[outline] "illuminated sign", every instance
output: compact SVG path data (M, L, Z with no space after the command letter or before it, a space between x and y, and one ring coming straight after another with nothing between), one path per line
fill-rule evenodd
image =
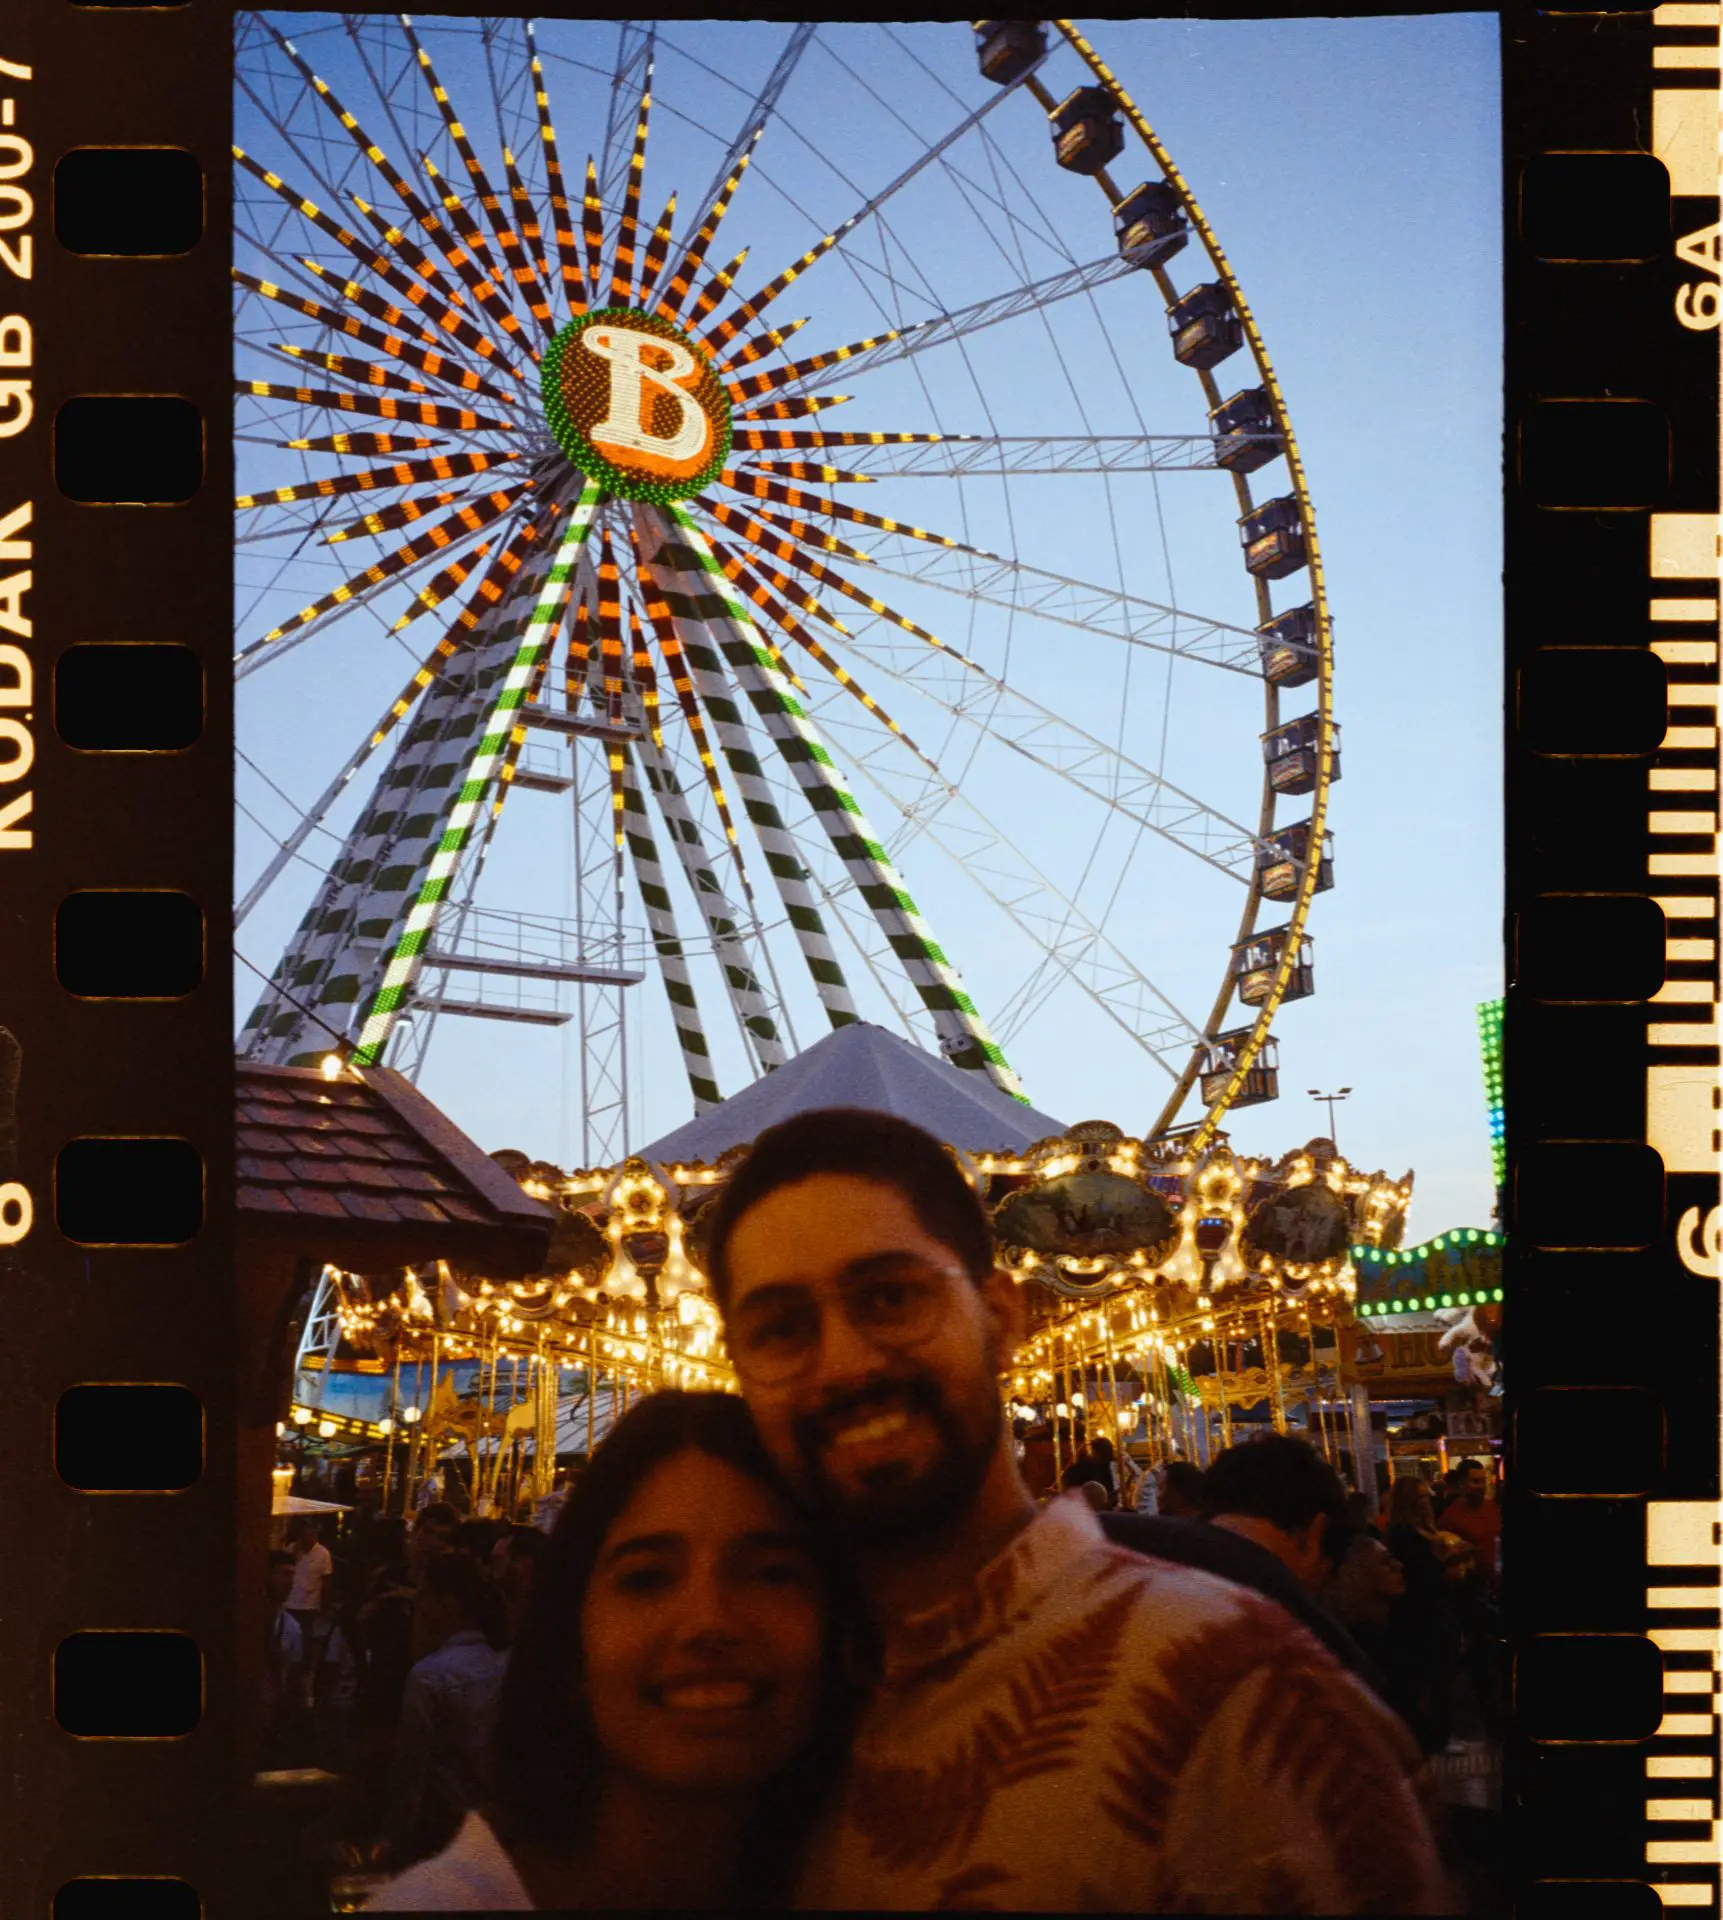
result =
M563 452L584 475L621 497L667 504L696 495L722 471L731 443L731 415L725 387L709 356L673 323L638 310L614 307L582 315L561 332L543 356L541 391L547 419Z

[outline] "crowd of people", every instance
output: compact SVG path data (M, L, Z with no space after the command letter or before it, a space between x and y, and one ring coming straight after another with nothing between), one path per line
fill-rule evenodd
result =
M374 1911L767 1908L1442 1913L1466 1910L1423 1757L1440 1749L1444 1665L1480 1627L1495 1569L1493 1502L1465 1470L1461 1522L1399 1502L1385 1537L1358 1516L1330 1467L1298 1438L1272 1435L1227 1449L1204 1473L1181 1461L1160 1468L1143 1512L1124 1504L1105 1442L1089 1444L1066 1492L1035 1498L997 1395L1000 1368L1022 1335L1016 1284L995 1266L986 1213L950 1154L927 1134L879 1113L829 1109L765 1132L714 1204L704 1254L741 1395L663 1391L636 1402L599 1446L548 1528L498 1527L432 1505L411 1526L378 1518L346 1588L311 1526L271 1568L274 1741L312 1740L378 1783L375 1811L395 1875L368 1903ZM1458 1533L1473 1541L1469 1574L1441 1543Z
M410 1523L396 1516L364 1515L339 1556L332 1555L318 1517L292 1523L288 1547L270 1551L262 1764L265 1770L316 1766L342 1778L353 1790L340 1812L343 1829L378 1835L393 1861L418 1859L444 1846L481 1789L485 1751L508 1648L521 1623L535 1565L549 1543L539 1526L463 1517L454 1505L438 1499L422 1507Z
M1114 1537L1209 1568L1270 1593L1309 1625L1398 1712L1431 1756L1452 1746L1455 1690L1464 1681L1488 1739L1501 1740L1506 1690L1498 1609L1500 1514L1483 1461L1464 1459L1432 1481L1406 1474L1390 1486L1385 1514L1378 1519L1313 1447L1299 1438L1264 1433L1225 1450L1207 1472L1179 1458L1115 1487L1116 1450L1104 1435L1088 1442L1062 1474L1062 1488L1084 1495L1099 1512L1151 1512L1187 1528L1109 1527ZM1229 1543L1187 1534L1192 1521L1233 1536Z

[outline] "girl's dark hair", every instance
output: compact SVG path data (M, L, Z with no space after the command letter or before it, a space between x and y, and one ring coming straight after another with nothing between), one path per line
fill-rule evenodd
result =
M580 1625L587 1590L605 1541L645 1480L658 1466L689 1450L703 1453L763 1484L793 1509L741 1399L729 1393L665 1390L637 1402L614 1426L573 1489L535 1566L532 1588L500 1693L490 1752L490 1814L502 1838L549 1841L560 1849L580 1845L595 1820L605 1763L583 1694ZM845 1581L811 1530L808 1542L821 1568L827 1622L824 1682L809 1746L763 1791L741 1856L748 1883L730 1893L736 1905L776 1904L785 1900L808 1832L846 1756L858 1697L845 1660L855 1634L843 1608Z

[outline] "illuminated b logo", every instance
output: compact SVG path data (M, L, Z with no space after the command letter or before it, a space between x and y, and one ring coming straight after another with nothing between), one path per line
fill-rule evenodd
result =
M672 323L637 310L612 309L581 316L558 336L545 356L540 379L547 417L565 453L583 471L623 497L669 502L696 494L721 470L730 442L730 408L723 384L709 360Z
M621 326L596 325L582 332L580 346L610 362L609 405L605 418L589 428L589 436L597 445L643 456L670 469L702 462L712 440L712 424L687 389L687 383L701 371L691 350L677 341L652 337ZM651 404L659 393L671 400L678 414L677 426L667 438L648 430L647 419L660 410ZM668 356L668 365L650 365L648 360Z

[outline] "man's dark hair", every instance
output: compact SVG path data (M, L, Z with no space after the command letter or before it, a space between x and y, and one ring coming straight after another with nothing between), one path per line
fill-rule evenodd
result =
M549 1545L549 1536L533 1526L513 1525L501 1536L510 1559L523 1559L536 1562L543 1556Z
M448 1501L437 1500L430 1503L421 1510L417 1518L415 1532L436 1528L453 1533L461 1523L459 1511Z
M458 1521L454 1536L456 1550L465 1554L476 1563L482 1564L486 1562L497 1540L505 1529L502 1525L490 1519L477 1518Z
M861 1108L830 1108L798 1114L762 1132L713 1205L705 1239L706 1276L721 1310L727 1307L730 1290L728 1247L737 1223L749 1209L775 1191L817 1175L832 1174L877 1182L903 1194L923 1229L954 1252L977 1283L994 1265L993 1239L986 1211L947 1148L928 1132L895 1116Z
M567 1501L537 1563L524 1616L499 1696L489 1755L491 1802L487 1809L505 1840L530 1837L577 1847L596 1818L606 1765L584 1697L580 1627L586 1593L606 1540L646 1479L662 1464L690 1450L707 1454L789 1500L742 1401L732 1394L665 1390L641 1399L614 1425ZM824 1688L809 1747L762 1795L742 1858L751 1884L739 1890L746 1904L782 1902L798 1865L799 1849L844 1763L858 1700L845 1657L858 1629L847 1613L848 1588L822 1541L812 1537L827 1609Z
M1308 1442L1294 1436L1271 1433L1236 1444L1219 1454L1204 1475L1204 1508L1211 1518L1234 1514L1263 1519L1289 1532L1300 1532L1320 1515L1327 1519L1323 1545L1331 1552L1341 1547L1348 1532L1345 1489L1336 1472Z
M1192 1505L1200 1509L1205 1508L1207 1478L1204 1472L1190 1461L1182 1459L1170 1459L1163 1464L1161 1470L1167 1486Z
M1485 1467L1483 1462L1476 1458L1469 1457L1461 1459L1452 1471L1462 1483L1466 1475L1474 1469L1484 1473L1488 1479L1488 1471Z
M1113 1458L1115 1450L1112 1440L1104 1435L1097 1435L1090 1441L1090 1450L1093 1455L1110 1462Z
M507 1643L507 1626L502 1603L495 1586L465 1554L453 1553L439 1556L426 1563L419 1585L419 1592L452 1600L460 1609L472 1626L482 1633L492 1646L499 1648Z

